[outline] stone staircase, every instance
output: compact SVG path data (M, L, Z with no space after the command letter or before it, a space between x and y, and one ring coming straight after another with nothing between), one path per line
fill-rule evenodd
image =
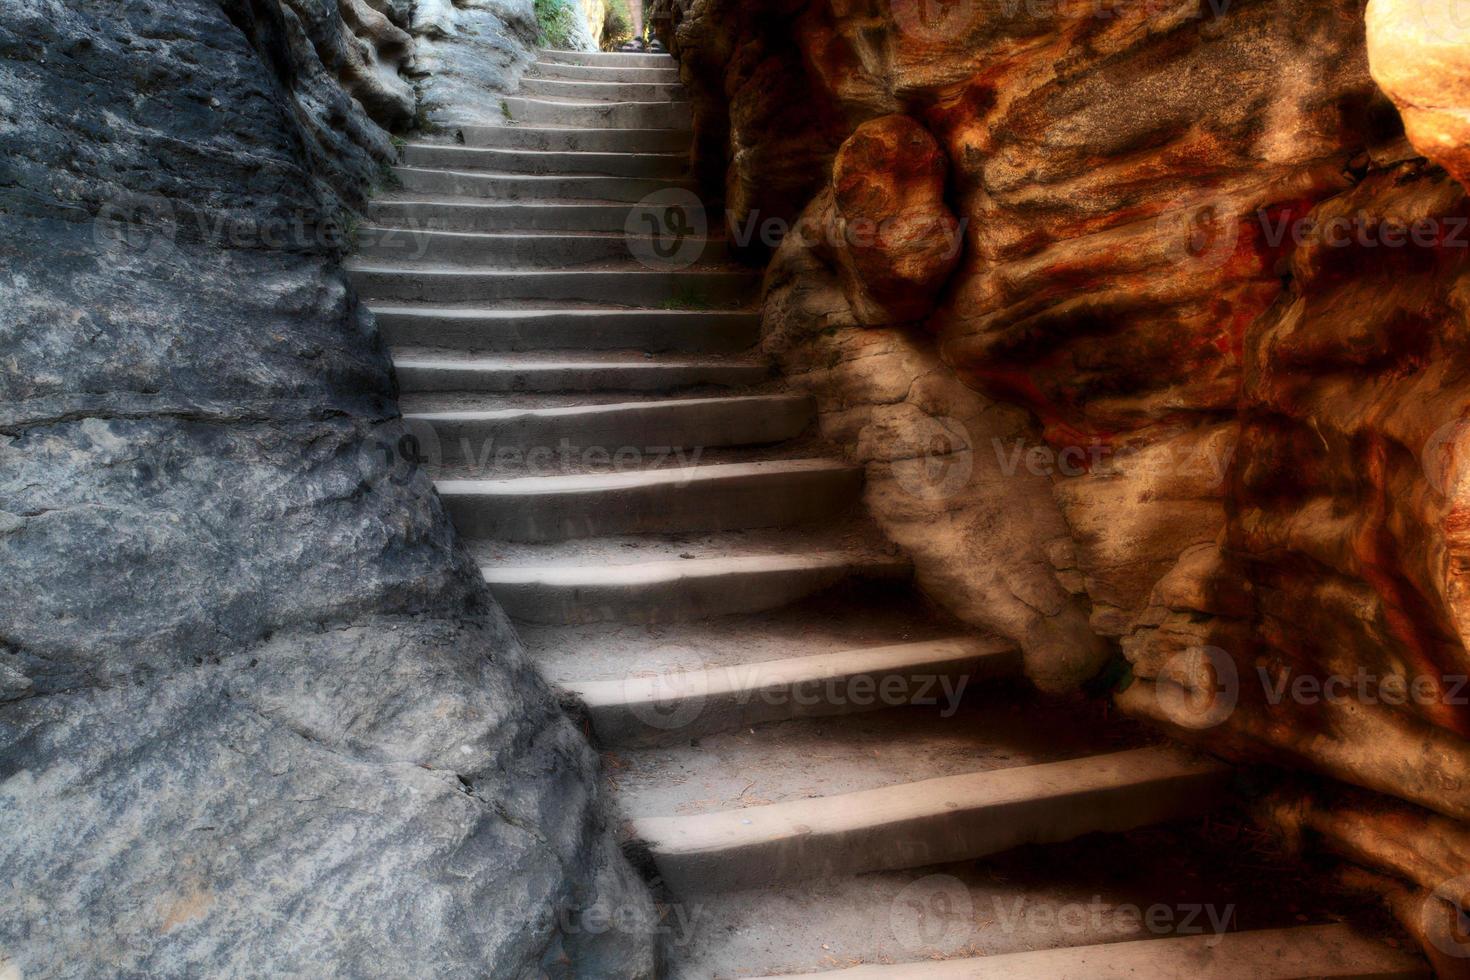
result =
M609 784L626 820L627 845L672 909L710 913L670 944L671 971L684 976L787 974L867 962L834 977L1417 976L1417 961L1338 925L1102 943L1091 932L1041 937L1048 950L976 957L903 927L906 891L920 885L974 899L983 856L1201 816L1225 795L1231 775L1224 767L1120 726L1096 726L1093 707L1043 702L1019 683L1020 657L1009 643L962 628L911 590L909 564L863 516L861 471L834 455L814 436L811 398L785 387L757 352L759 274L731 263L718 231L703 237L693 264L660 265L645 231L668 219L668 191L694 189L684 172L691 117L667 56L546 52L505 107L506 126L461 129L456 143L416 142L403 147L398 189L376 200L350 271L392 349L405 412L448 509L529 649L604 749ZM1015 947L998 933L984 951Z

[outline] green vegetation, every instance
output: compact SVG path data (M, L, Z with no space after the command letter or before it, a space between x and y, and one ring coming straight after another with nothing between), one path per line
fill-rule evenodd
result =
M538 44L545 47L558 48L568 47L580 13L576 8L576 0L534 0L534 7L540 31Z
M345 212L342 227L343 246L346 252L351 253L357 250L360 232L363 223L361 215L355 212Z
M686 284L676 284L672 290L671 296L662 304L664 309L675 310L700 310L712 308L713 303L706 291L697 286Z
M627 0L606 0L606 13L602 38L602 46L604 50L615 50L633 37L631 12Z
M398 190L402 189L402 181L392 164L384 163L379 166L378 178L373 187L374 192Z

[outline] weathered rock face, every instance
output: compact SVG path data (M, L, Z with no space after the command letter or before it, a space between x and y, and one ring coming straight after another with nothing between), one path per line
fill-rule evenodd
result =
M424 474L403 461L388 361L337 265L350 217L390 157L391 145L363 108L393 122L402 113L349 98L377 85L351 53L365 26L403 42L360 9L295 0L69 3L25 0L0 12L0 560L0 809L0 973L7 976L226 975L644 976L652 972L648 898L610 842L596 793L593 755L533 672L456 540ZM401 19L407 11L385 3L370 9Z
M840 273L844 292L862 323L872 325L918 320L930 311L933 298L955 267L961 250L960 225L943 200L947 162L927 130L905 115L891 115L863 123L841 147L833 163L831 216L827 234L820 239Z
M1374 79L1400 108L1408 136L1419 150L1451 172L1463 184L1470 180L1470 49L1470 13L1461 2L1429 3L1418 0L1372 0L1368 7L1368 46Z
M342 22L353 32L338 55L339 61L338 77L345 90L360 104L372 119L389 129L402 128L412 123L417 101L413 88L399 73L411 67L414 45L412 37L392 21L391 9L377 10L364 0L338 0Z
M415 40L414 77L419 96L418 122L423 130L451 129L460 125L501 125L504 121L500 101L493 94L514 89L522 72L534 58L533 44L538 32L533 0L413 0L410 30Z
M1376 793L1359 795L1324 780L1310 788L1311 834L1355 861L1396 877L1409 909L1454 870L1470 872L1470 736L1460 500L1470 382L1463 345L1470 209L1453 175L1465 175L1465 41L1416 0L1250 2L1058 3L668 0L660 8L695 96L703 173L716 173L737 229L777 220L830 229L846 193L883 212L902 200L964 222L963 254L953 266L934 264L929 240L855 243L845 236L785 240L768 272L767 340L793 377L819 394L824 429L870 465L869 505L913 556L925 588L967 619L1018 638L1034 680L1056 690L1084 684L1121 650L1120 703L1224 754L1316 771ZM1421 849L1392 828L1442 822Z
M605 25L608 17L608 6L605 0L579 0L578 6L581 12L591 49L599 49L603 46Z

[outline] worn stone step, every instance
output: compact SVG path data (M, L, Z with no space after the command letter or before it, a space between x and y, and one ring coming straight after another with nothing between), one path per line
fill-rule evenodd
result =
M694 265L726 264L731 258L725 239L694 238L667 241L623 233L515 232L463 232L366 225L357 228L355 253L360 260L376 263L440 263L449 265L523 269L564 269L593 264L640 262L643 267L681 269ZM670 254L668 260L660 257L661 251Z
M800 460L667 468L498 480L439 480L436 488L461 535L522 542L546 542L620 534L702 532L785 526L816 522L841 513L855 501L863 480L860 468L831 460Z
M688 153L691 147L692 133L677 130L663 129L591 129L520 124L501 126L463 126L457 131L466 146L565 152L674 153Z
M607 356L574 358L539 355L457 357L416 352L394 351L393 361L400 391L405 393L428 392L520 392L667 391L705 385L734 387L758 384L771 376L771 365L763 360L736 358L645 357L621 353Z
M523 78L517 94L526 97L559 101L652 102L669 102L682 100L685 92L676 79L672 81L574 80L528 76Z
M945 683L965 678L970 683L1020 674L1021 653L1011 642L992 638L965 636L694 670L630 675L617 680L563 682L563 687L577 697L591 721L601 746L643 746L664 744L794 718L831 716L878 710L931 697Z
M494 201L420 195L415 197L387 197L377 199L369 204L368 218L371 223L387 227L416 228L428 230L489 233L508 231L532 232L541 231L623 233L630 214L630 206L624 203L498 203Z
M679 82L679 70L671 62L669 67L627 67L600 65L575 65L537 60L530 68L526 77L583 81L639 82L672 84Z
M671 56L665 53L658 54L591 51L593 52L564 50L545 48L537 48L537 61L544 63L622 67L649 67L662 68L675 67L676 63Z
M615 564L482 565L481 571L493 595L513 619L549 625L606 622L665 623L763 611L782 606L850 579L907 581L912 569L905 558L867 552L806 552L802 553L714 556Z
M1065 761L938 778L852 793L687 816L645 816L633 820L633 836L646 847L665 883L678 895L753 887L795 879L921 866L980 857L1027 844L1056 843L1094 832L1115 832L1204 813L1223 795L1231 772L1222 764L1171 748L1153 747Z
M782 980L801 975L826 980L1147 980L1173 978L1180 980L1300 980L1304 978L1357 978L1361 980L1431 977L1426 965L1414 956L1358 933L1345 923L1279 929L1171 937L1039 950L980 957L897 964L872 964L816 973L782 974Z
M555 151L466 146L453 144L413 143L401 147L400 157L404 167L461 172L485 171L505 174L622 176L648 178L678 178L688 171L688 154L680 152L660 153Z
M1065 761L1141 747L1157 741L1127 723L1100 730L1103 713L1096 703L1039 697L1022 678L1001 676L978 682L937 680L918 693L894 687L871 695L886 701L882 709L835 716L796 717L649 747L625 746L618 749L618 780L612 792L620 812L632 817L698 814L845 795L940 778ZM785 652L757 643L744 658L731 654L704 665L701 652L663 649L691 628L679 625L645 632L642 647L621 647L622 662L640 666L592 679L619 680L631 673L675 675L682 671L744 665L759 658L784 659L871 646L888 646L906 639L902 631L857 644L842 644L815 651L805 643ZM863 590L845 589L798 604L805 607L826 601L834 616L855 615L866 597L879 591L876 586ZM968 633L967 627L950 621L947 632L908 637L909 642L948 639ZM867 690L832 687L833 698L863 698ZM624 627L601 626L612 642ZM564 673L555 680L560 685L582 678ZM556 632L573 633L580 628L562 627Z
M403 190L411 193L540 203L558 201L637 202L657 192L677 188L694 191L694 183L686 179L625 177L619 176L502 174L403 167L393 169Z
M631 452L639 447L623 447L623 456L615 458L602 447L566 448L550 458L540 452L530 456L507 449L488 462L482 454L472 458L443 462L434 472L439 479L485 479L506 480L524 477L587 475L653 469L671 466L686 467L778 462L824 458L831 453L812 425L799 436L776 443L716 447L694 446L668 447L676 458L661 458L660 447L645 447L639 456ZM546 407L592 404L603 405L649 397L648 393L621 391L600 391L581 393L516 394L489 396L460 393L424 393L403 395L414 412L426 412L453 409L476 403L489 407L530 402ZM656 397L708 397L725 393L729 389L705 387L658 393ZM437 445L437 436L429 432L424 438ZM739 389L746 394L761 393L759 389Z
M731 353L750 349L759 338L760 315L752 311L692 310L644 310L613 308L460 308L387 304L371 304L381 334L389 345L491 352L641 350L650 352Z
M620 681L634 671L643 674L669 674L742 666L755 661L771 661L827 655L838 651L944 640L974 632L921 595L885 582L866 588L849 588L755 615L658 626L656 636L641 624L596 624L570 627L522 626L520 634L524 648L545 677L557 684L591 681ZM794 528L801 539L820 538L831 526ZM778 540L791 537L782 531L766 531Z
M527 124L593 128L628 129L660 129L690 131L692 126L692 111L688 103L649 101L628 101L613 103L585 103L507 95L502 100L510 122L519 125Z
M450 411L405 411L405 417L431 427L438 440L437 452L429 448L431 462L474 465L473 475L485 475L482 463L498 449L544 452L597 449L612 455L651 452L671 446L690 449L780 442L800 434L811 422L814 407L808 395L795 393L695 398L671 398L601 404Z
M486 270L447 266L375 263L356 258L345 265L358 293L372 300L455 303L486 302L542 302L621 303L633 307L674 307L708 309L742 307L755 298L759 291L760 276L746 271L657 270L638 267L610 269L512 269Z
M545 678L560 686L578 686L590 682L620 684L630 676L672 678L691 673L745 670L753 663L822 658L844 651L946 642L961 636L976 636L974 631L908 588L886 583L853 583L838 592L821 594L757 615L661 625L653 629L640 624L597 624L577 626L521 626L520 633L525 649ZM803 538L819 536L833 524L793 528ZM754 532L780 536L781 531ZM664 812L658 806L644 812ZM845 522L852 512L838 516ZM729 737L745 737L739 731Z

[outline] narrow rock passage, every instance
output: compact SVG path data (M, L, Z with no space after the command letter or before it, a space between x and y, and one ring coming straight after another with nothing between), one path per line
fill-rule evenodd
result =
M785 388L758 353L760 275L730 263L715 219L690 265L660 261L671 228L684 228L695 186L684 174L691 118L667 56L546 52L506 107L506 126L462 129L462 142L405 145L398 189L376 201L351 272L392 348L405 410L454 520L542 669L588 720L626 823L629 846L671 908L670 971L688 977L776 975L869 964L852 977L1401 976L1417 970L1415 961L1342 925L1241 917L1288 927L1205 937L1183 930L1066 929L996 920L984 903L1000 893L975 858L1203 815L1225 794L1232 776L1222 765L1096 720L1086 706L1049 704L1025 692L1014 647L955 624L910 589L908 563L862 516L862 473L819 442L808 396ZM1092 899L1096 868L1008 895L1053 906ZM1114 847L1099 837L1067 847ZM1177 888L1150 899L1176 903Z

